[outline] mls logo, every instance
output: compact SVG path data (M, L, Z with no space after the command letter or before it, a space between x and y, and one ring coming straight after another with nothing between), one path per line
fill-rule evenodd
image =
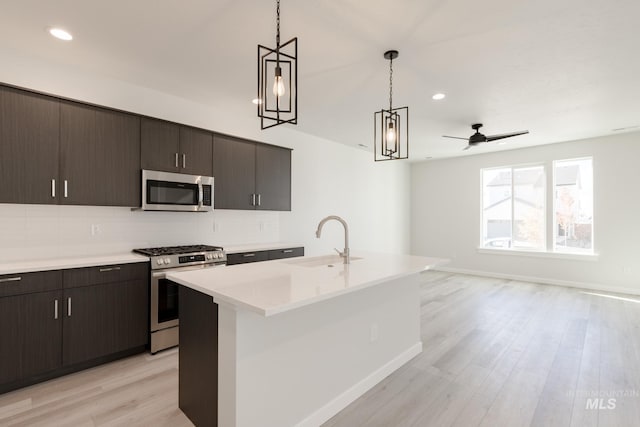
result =
M605 400L604 398L588 398L586 401L586 409L597 410L611 410L615 409L616 405L616 398L610 398Z

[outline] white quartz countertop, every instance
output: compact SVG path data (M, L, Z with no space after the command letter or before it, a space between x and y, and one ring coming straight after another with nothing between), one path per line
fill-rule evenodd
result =
M129 263L144 262L148 262L149 258L144 256L132 253L123 253L119 254L99 255L44 259L0 263L0 275L64 269Z
M224 246L224 251L228 254L269 250L273 250L299 247L303 247L304 245L295 243L285 242L281 242L277 243L273 243L251 244L238 245Z
M223 302L267 316L273 315L356 291L392 280L419 273L439 264L446 263L445 259L404 255L369 253L354 253L350 265L344 265L338 255L330 255L318 257L300 257L222 267L170 273L166 277L171 280L213 297L215 302Z

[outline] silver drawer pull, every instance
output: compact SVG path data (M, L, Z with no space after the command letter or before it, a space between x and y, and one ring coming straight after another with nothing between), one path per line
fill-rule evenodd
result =
M175 153L175 167L177 168L179 167L178 163L179 153Z
M100 268L99 271L102 272L118 271L121 270L121 267L110 267L108 268Z
M242 255L244 256L242 257L254 257L255 255L255 253L247 253Z
M68 317L71 317L72 313L72 302L71 297L68 297L67 306L68 310L67 313Z
M55 299L54 302L54 319L57 320L58 318L58 299Z
M66 180L64 180L64 197L67 198L68 196L68 181Z
M56 197L56 193L55 192L56 188L55 179L52 179L51 182L51 192L52 198L54 198Z
M12 278L8 278L0 279L0 283L11 282L15 282L20 281L23 279L20 277L10 277Z
M186 168L186 154L182 154L182 168Z
M283 250L282 253L293 253L293 250L291 249L287 250Z

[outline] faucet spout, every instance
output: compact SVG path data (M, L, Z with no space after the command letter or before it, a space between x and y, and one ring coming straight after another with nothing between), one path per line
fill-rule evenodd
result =
M343 264L350 264L349 234L348 236L348 226L345 220L338 216L334 215L330 215L321 220L317 228L316 233L316 237L320 239L321 235L322 229L325 223L331 220L335 220L339 222L343 225L345 234L345 240L343 253L338 251L339 255L343 258Z

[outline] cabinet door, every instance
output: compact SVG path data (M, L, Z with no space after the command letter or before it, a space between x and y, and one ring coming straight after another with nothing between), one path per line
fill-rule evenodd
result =
M60 183L61 203L79 205L120 206L140 207L140 119L132 115L73 103L61 102L61 163Z
M213 172L212 156L213 146L213 137L211 133L203 130L182 126L180 129L180 148L179 171L186 174L197 175L212 176Z
M178 167L180 163L179 142L179 126L173 123L147 118L141 118L141 168L143 169L170 172L178 172Z
M257 209L266 210L291 211L291 151L287 149L261 144L257 144L256 149L256 192L259 196Z
M10 88L0 86L0 203L24 203L55 204L57 199L52 192L52 180L58 178L59 126L59 102L55 99Z
M224 136L214 135L213 169L214 183L214 209L237 209L250 210L255 209L253 202L253 196L255 192L255 143Z
M64 290L65 313L63 329L63 364L67 366L138 347L146 345L148 340L148 280L135 280L69 289Z
M62 358L62 318L61 291L52 291L0 298L0 365L0 384L26 379L32 376L55 370L61 366ZM56 311L56 301L58 301L58 311Z

